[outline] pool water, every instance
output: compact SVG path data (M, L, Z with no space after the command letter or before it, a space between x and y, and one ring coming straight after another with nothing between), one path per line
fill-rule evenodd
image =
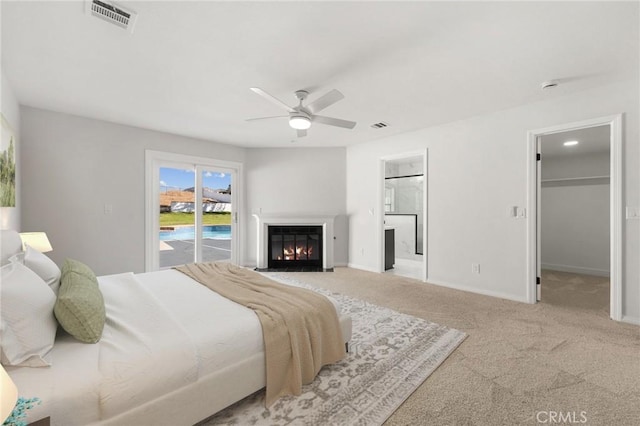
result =
M160 230L160 241L175 240L195 240L195 226L180 226L182 227L177 227L173 230L170 231ZM231 239L231 225L207 225L209 226L202 226L203 238L218 239L222 239L224 240Z

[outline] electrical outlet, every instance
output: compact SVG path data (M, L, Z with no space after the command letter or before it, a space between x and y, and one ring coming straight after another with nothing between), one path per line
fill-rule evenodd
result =
M640 219L640 208L627 206L626 209L626 218L629 219Z
M480 274L480 264L478 263L472 263L472 272L476 274Z
M113 212L113 206L110 204L104 204L104 214L107 215L111 215Z

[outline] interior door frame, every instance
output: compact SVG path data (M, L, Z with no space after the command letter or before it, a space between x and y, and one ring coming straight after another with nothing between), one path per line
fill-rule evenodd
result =
M385 273L385 234L384 230L385 206L385 175L386 170L385 165L388 161L421 156L423 160L423 232L423 256L422 281L426 282L428 278L428 210L428 149L412 151L381 157L379 158L378 201L377 229L378 235L378 272Z
M161 151L145 150L145 272L159 270L159 221L160 207L158 201L160 193L160 187L154 183L159 182L159 167L172 167L183 165L194 168L195 176L194 182L196 191L202 186L202 177L199 171L203 169L227 172L233 173L232 181L233 189L231 194L232 214L231 263L240 265L243 260L241 244L244 224L241 218L243 194L242 163L197 156L193 156ZM195 214L195 223L196 229L195 238L196 250L200 250L202 242L201 228L202 224L201 217ZM195 199L197 211L202 211L202 199L196 195Z
M540 177L537 171L538 165L537 156L538 152L537 145L538 137L551 134L605 125L610 125L610 318L617 321L622 321L622 228L623 220L622 197L622 179L623 173L622 150L622 133L623 114L601 117L528 131L528 175L527 208L529 212L527 224L528 255L527 262L527 303L536 303L537 286L536 282L538 266L540 260L537 255L539 241L537 237L538 231L538 206L537 197L540 190Z
M535 212L536 216L536 302L540 302L542 298L542 289L541 280L542 274L541 245L541 234L542 212L541 208L542 192L542 161L537 161L538 153L542 153L542 136L537 134L535 138L536 152L536 208Z

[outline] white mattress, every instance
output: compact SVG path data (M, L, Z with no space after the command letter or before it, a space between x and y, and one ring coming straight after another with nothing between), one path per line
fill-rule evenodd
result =
M261 328L258 318L253 312L219 295L174 269L135 275L130 273L98 277L99 283L105 299L107 318L102 338L96 345L80 343L60 329L52 353L52 368L7 368L23 397L40 397L42 404L28 411L30 422L49 415L53 425L86 425L119 416L131 410L157 400L176 390L195 388L202 379L215 377L220 371L246 370L245 365L254 365L255 374L264 375L264 352ZM343 320L344 329L346 341L350 338L350 321ZM234 382L223 385L233 387ZM338 304L333 301L340 315Z

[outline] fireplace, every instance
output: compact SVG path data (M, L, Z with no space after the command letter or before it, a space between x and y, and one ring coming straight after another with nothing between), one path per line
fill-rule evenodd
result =
M256 248L256 270L263 270L274 269L290 271L332 271L334 266L334 215L321 215L258 213L253 215L256 220ZM301 250L297 260L295 259L296 243L299 239L305 247ZM282 236L276 238L275 248L270 239L274 232ZM289 254L289 247L291 240L294 240L293 248L294 254ZM293 260L284 258L293 256ZM285 228L287 232L281 232ZM304 232L298 232L301 228ZM283 252L286 247L287 253ZM282 247L279 245L282 240Z
M268 226L268 268L280 269L283 268L289 269L290 268L300 269L309 268L322 269L323 233L322 226L297 226L286 225L282 226Z

